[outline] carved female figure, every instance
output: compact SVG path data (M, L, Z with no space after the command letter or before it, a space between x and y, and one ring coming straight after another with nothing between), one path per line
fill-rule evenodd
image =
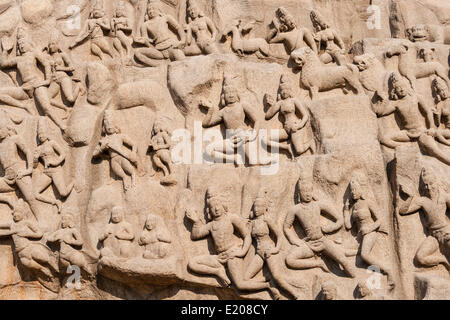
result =
M288 81L287 77L283 75L280 80L279 91L279 99L276 103L273 98L266 94L265 98L266 102L269 106L265 116L266 120L273 118L278 112L282 115L283 127L278 136L277 141L271 140L263 141L266 145L271 147L276 146L281 149L288 151L292 158L294 158L294 154L292 151L290 145L286 141L290 139L296 156L303 154L309 150L314 155L316 148L312 130L310 123L310 118L309 111L298 99L294 97L292 88ZM297 118L297 111L301 118Z
M72 191L74 184L73 182L66 184L64 176L64 171L62 165L65 160L65 153L62 147L55 141L50 138L49 131L45 118L40 118L38 125L38 138L39 144L35 151L33 161L34 167L36 167L40 159L45 167L43 173L35 183L35 196L37 200L57 206L59 213L61 210L61 201L56 199L52 199L44 195L43 193L52 183L62 198L67 197Z
M111 168L112 172L122 180L125 192L135 185L136 174L136 170L133 164L137 166L137 149L136 145L131 138L124 134L120 134L120 129L113 124L112 113L106 111L104 115L103 124L103 130L106 136L101 139L93 154L93 157L99 157L102 153L107 152L110 158ZM127 181L130 175L131 182Z
M320 55L320 60L324 63L336 62L339 65L345 65L346 61L345 53L345 46L343 41L337 32L328 25L323 18L319 13L315 11L311 11L310 16L312 22L315 29L315 33L314 38L318 43L319 52L322 47L324 48L324 53Z
M170 185L178 183L171 175L173 171L171 155L170 150L170 143L171 141L168 130L165 128L160 119L154 122L152 137L149 146L155 153L153 157L153 161L157 168L163 170L164 176L161 180L161 184L166 184Z
M195 55L217 53L218 51L215 43L215 39L217 34L216 28L210 18L206 17L203 12L201 12L195 0L188 0L186 5L187 17L188 23L186 27L187 32L186 43L184 50L185 55L190 56Z
M250 228L252 237L256 242L256 254L250 262L245 273L244 278L246 280L252 279L263 267L264 263L266 263L270 271L273 278L280 286L294 297L297 298L299 297L293 286L288 283L283 276L283 267L284 261L277 256L281 248L282 237L282 233L276 223L267 216L268 210L268 202L264 195L259 194L253 205ZM276 240L276 244L275 246L270 236L270 232L274 233Z
M347 202L344 211L344 222L347 230L352 229L352 222L356 222L361 238L361 258L369 265L375 265L379 267L381 271L386 273L388 278L388 283L392 288L394 285L391 269L384 262L380 262L373 254L373 249L379 238L379 234L383 233L387 234L386 226L379 215L375 206L366 197L363 190L364 186L362 184L360 176L354 175L350 182L350 190L352 199L352 203Z
M72 49L76 46L82 42L87 38L91 39L91 52L102 60L104 60L106 56L104 55L106 54L113 58L112 52L109 44L106 38L104 33L110 31L111 27L109 20L106 16L102 0L96 0L92 11L80 35L76 38L74 43L69 46L70 49Z
M143 259L159 259L166 258L170 253L170 251L172 240L171 236L164 223L159 217L153 214L149 214L147 217L144 228L144 230L138 242L140 246L145 246L145 251L143 254Z
M111 22L111 29L114 36L113 44L114 48L118 51L121 57L123 63L130 64L133 55L132 50L132 44L133 40L128 36L132 31L132 27L130 24L130 20L127 15L124 1L120 1L117 6L115 11L115 15Z

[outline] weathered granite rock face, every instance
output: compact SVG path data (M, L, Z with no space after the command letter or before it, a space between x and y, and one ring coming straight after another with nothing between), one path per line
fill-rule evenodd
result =
M0 0L0 299L449 299L450 224L447 212L450 205L450 81L449 77L450 5L443 1L281 0L113 0Z

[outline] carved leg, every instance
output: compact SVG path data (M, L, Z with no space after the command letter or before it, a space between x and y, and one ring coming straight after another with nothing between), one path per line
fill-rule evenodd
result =
M70 194L73 188L74 184L73 182L70 183L66 185L64 177L64 173L62 169L62 167L59 167L58 171L53 174L52 173L52 177L53 183L58 192L61 196L65 198L66 197Z
M304 247L292 247L289 252L286 258L286 265L290 268L299 270L315 268L320 268L327 272L329 272L323 260L319 258L315 257L314 252L310 248L305 245Z
M438 240L432 236L428 236L423 242L418 249L415 256L416 261L420 264L427 267L431 267L436 266L439 264L448 264L447 259L440 253Z
M153 158L153 161L156 167L162 170L164 174L164 176L168 176L169 175L169 171L166 166L165 166L161 160L161 158L157 155L156 154Z
M252 259L248 265L246 272L245 270L244 279L245 281L252 279L256 274L262 270L264 263L264 261L257 253Z
M62 131L66 131L66 126L60 118L53 113L51 109L51 105L48 93L48 91L47 87L40 87L35 89L34 94L36 100L42 108L42 110L46 116L48 116Z
M192 271L200 274L207 275L215 275L224 282L228 286L232 284L226 273L224 266L218 261L217 256L209 256L203 255L205 256L199 256L191 258L188 263L188 268Z
M62 92L69 103L73 104L75 101L78 95L78 92L74 91L72 80L68 77L66 77L61 80L61 88ZM78 90L79 92L79 87Z
M124 171L122 167L121 158L120 156L116 156L115 158L111 159L111 169L113 173L121 179L123 183L123 187L126 192L130 187L131 186L129 182L128 184L128 176Z
M135 56L138 61L147 66L151 67L155 67L159 65L159 62L154 60L161 60L165 59L163 54L159 51L153 48L140 48L135 51Z
M356 272L356 268L353 263L348 260L343 249L339 246L331 241L331 240L326 239L323 241L324 249L324 254L325 254L340 264L341 264L344 269L350 277L355 278L357 273Z
M386 273L388 277L388 281L393 286L392 276L390 268L383 263L380 263L377 258L372 255L372 250L377 240L378 236L378 232L375 231L365 235L362 239L361 246L361 257L369 266L373 265L379 267L381 271Z
M450 165L450 154L445 153L444 151L440 149L433 137L429 136L430 135L423 134L419 139L419 145L425 152L428 155L436 158L442 162L448 165Z
M51 198L44 195L43 194L44 191L50 186L52 182L52 178L44 174L42 176L41 175L35 184L35 187L36 191L35 196L36 200L53 205L57 206L58 208L58 212L62 211L61 210L61 202L56 199Z
M238 290L245 291L259 291L269 289L270 285L268 282L257 281L253 280L244 280L242 276L242 264L243 260L240 258L232 258L227 261L227 267L234 284Z
M266 261L273 278L279 285L279 286L295 298L298 299L299 295L294 287L288 283L283 275L283 265L282 267L281 262L278 258L278 255L274 256L272 254Z
M29 97L23 89L18 87L19 88L11 87L8 87L4 88L0 88L0 102L4 103L7 105L18 108L26 110L29 114L34 114L34 110L23 101L30 99L29 98Z

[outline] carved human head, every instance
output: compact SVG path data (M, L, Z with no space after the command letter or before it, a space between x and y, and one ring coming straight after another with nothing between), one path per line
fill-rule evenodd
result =
M314 200L314 194L313 196L314 190L312 178L313 177L300 177L297 184L298 191L300 198L301 202L308 203Z
M160 15L161 15L160 5L160 1L158 0L149 0L147 8L147 17L148 19L152 19Z
M292 98L294 94L293 93L293 89L288 77L286 76L288 75L282 75L280 80L279 91L280 96L283 100L285 99Z
M298 26L297 25L294 18L285 7L279 7L276 11L276 16L281 24L281 31L284 32L289 31L294 29Z
M125 17L126 13L126 11L125 2L121 0L122 1L119 1L115 10L115 16L118 17Z
M389 78L392 87L391 92L391 97L395 100L403 98L409 94L410 93L409 84L405 81L408 81L398 73L396 72L392 72Z
M123 219L124 215L123 208L120 206L116 206L112 208L111 213L111 219L112 223L120 223Z
M267 191L263 189L261 189L258 194L258 195L255 200L253 206L253 216L257 217L262 216L268 212L269 206L269 205L267 197Z
M145 224L145 230L146 228L149 232L150 231L156 228L158 223L158 218L157 216L153 214L149 214L147 217Z
M325 19L321 16L319 12L313 10L310 12L310 16L313 26L317 32L318 31L325 30L325 29L329 28L329 26L325 21Z
M186 9L188 18L188 22L189 22L199 17L203 16L203 14L200 9L196 1L194 0L188 0L186 4Z
M19 27L17 33L17 48L19 53L22 54L29 52L33 50L33 46L31 42L29 40L26 31L23 27Z
M322 293L324 300L335 300L337 297L337 288L336 284L332 281L325 281L322 285Z
M366 282L367 281L359 281L357 285L357 291L360 297L363 298L368 296L371 294L371 290L368 286Z
M215 220L223 216L227 213L228 209L226 205L221 198L221 197L216 196L209 199L209 212L210 214L212 219Z
M114 120L113 114L110 110L106 110L104 114L103 121L103 130L105 134L109 135L120 132L120 129L115 125Z
M104 17L105 13L103 0L95 0L90 16L90 18L94 18L96 19Z
M223 101L225 105L227 105L235 103L240 101L240 97L239 92L237 86L233 83L233 78L229 76L225 76L227 77L224 77L223 88L223 94L222 92L223 97Z
M439 185L438 180L435 174L432 169L429 168L423 167L421 171L421 179L424 190L430 197L434 197L435 196L439 193Z
M17 223L18 222L22 221L25 217L26 211L26 205L23 199L19 199L17 203L14 208L13 217L13 221Z
M448 99L450 97L449 93L449 89L445 81L439 77L435 77L432 82L432 90L436 98L437 102Z
M354 173L350 181L350 185L349 186L352 199L355 200L364 199L364 194L363 190L366 185L365 177L360 173Z
M63 213L61 217L61 228L64 229L68 228L72 228L75 226L74 219L73 215L71 213L67 212L65 213Z
M39 117L38 124L37 136L40 143L42 143L48 140L49 140L49 131L47 119L46 117Z

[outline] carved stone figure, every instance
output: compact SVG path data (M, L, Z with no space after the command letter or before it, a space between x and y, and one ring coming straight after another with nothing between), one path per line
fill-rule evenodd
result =
M449 90L445 82L445 81L437 77L432 81L432 90L434 94L435 98L436 108L433 110L435 123L438 128L433 132L431 132L439 142L445 145L450 146L450 141L447 139L450 139L450 97ZM442 122L446 128L439 128Z
M444 66L438 62L434 61L430 61L432 55L430 51L426 52L426 49L422 49L421 52L424 62L416 62L417 52L413 46L405 43L401 45L391 47L386 53L387 58L397 55L399 56L398 67L400 74L406 77L409 81L414 91L417 89L416 79L419 78L429 77L434 75L438 76L447 82L450 88L450 81L448 78L448 72ZM424 53L428 53L425 56Z
M327 24L322 16L318 12L314 10L310 12L310 17L315 30L314 39L318 44L318 48L319 52L323 48L324 52L320 55L320 59L323 63L327 63L334 62L338 65L346 65L345 46L343 41L339 34Z
M346 84L355 90L357 94L362 93L364 89L359 81L358 71L354 65L353 67L349 64L345 66L324 66L315 52L308 48L302 48L292 52L291 57L296 67L301 70L301 82L304 87L309 90L312 99L316 99L320 91L325 91L337 88L344 88Z
M411 42L423 42L427 41L432 42L446 44L450 44L450 28L447 26L434 25L426 24L418 24L406 29L406 34L408 38Z
M171 139L169 133L161 119L159 119L153 124L152 137L149 145L149 149L155 152L153 156L153 162L157 168L163 170L164 176L161 180L161 184L172 185L177 183L176 179L172 176L173 170L173 165L171 155Z
M358 68L360 72L360 81L362 85L365 89L369 91L377 94L381 99L386 100L388 99L387 87L388 79L391 73L385 70L385 69L381 62L376 58L374 54L370 53L360 55L353 57L353 62Z
M283 227L284 232L290 243L294 246L286 258L286 263L290 268L299 269L304 269L320 267L327 272L329 271L323 260L316 257L323 254L339 263L350 277L356 277L356 272L355 268L345 255L344 249L331 240L327 238L325 234L334 232L340 229L343 224L343 218L329 201L323 200L317 200L315 196L312 181L308 178L300 178L297 185L300 198L300 202L290 209L285 219ZM292 228L295 219L298 219L305 233L305 238L301 240ZM335 221L322 226L321 219L321 215L325 213Z
M22 81L21 87L10 87L4 94L9 94L11 99L24 100L26 94L30 98L34 98L36 104L40 106L44 114L50 118L61 130L65 130L66 126L58 116L53 112L51 104L48 89L52 78L51 71L51 65L41 52L37 51L29 40L24 29L18 29L17 36L18 56L11 58L7 58L5 50L0 57L0 68L9 68L16 67L19 75ZM39 66L44 69L44 76L40 70Z
M215 42L217 31L211 19L205 16L203 12L201 12L196 0L188 0L186 4L186 11L188 24L185 29L187 33L186 38L186 46L183 53L187 56L191 56L195 55L217 53L218 49Z
M238 54L239 56L243 56L245 54L252 54L254 53L260 58L266 57L270 55L270 45L265 39L261 38L249 38L244 36L249 34L253 28L255 23L254 21L251 21L245 24L244 24L242 20L237 20L229 27L224 29L222 33L222 39L224 39L231 34L232 39L231 46L232 50Z
M425 227L428 233L427 238L422 242L415 255L417 262L426 267L432 267L441 264L450 269L449 259L450 255L450 226L446 216L446 212L450 206L450 195L443 190L434 172L428 168L423 168L421 174L421 180L423 188L423 196L419 195L411 186L406 183L400 185L400 191L407 195L407 200L401 208L400 206L399 215L405 215L412 214L421 211L424 215L424 219Z
M390 81L392 88L390 95L390 100L373 105L375 113L380 117L388 115L396 112L401 118L403 126L401 130L387 133L382 133L380 142L389 148L394 148L404 142L410 142L417 141L419 145L423 149L425 153L449 165L450 165L450 155L447 155L444 150L440 149L432 134L435 130L436 126L434 122L433 113L431 107L427 104L423 98L413 92L404 78L400 75L396 73L392 73L390 77ZM426 116L425 120L421 112Z
M306 152L310 151L311 154L315 154L316 148L310 121L309 111L298 99L293 96L293 91L292 86L285 75L280 78L279 94L277 103L274 98L266 94L265 100L269 107L265 115L266 120L273 118L278 112L282 115L283 127L275 142L270 140L264 143L271 147L276 146L281 149L289 152L291 157L298 156ZM291 146L286 142L289 138L291 142L293 151L291 150ZM300 118L297 117L297 112L300 116Z
M127 135L120 133L120 130L114 123L112 112L106 111L103 118L103 131L106 136L101 139L93 154L93 158L98 157L105 152L110 156L111 169L114 174L122 180L125 192L135 185L136 173L136 168L133 166L137 165L137 148L135 143Z
M117 206L112 208L110 223L106 227L103 233L99 235L99 240L103 246L100 252L101 257L112 257L116 256L125 259L131 257L133 254L133 249L131 245L135 237L130 223L124 220L124 211L122 207Z
M211 220L205 224L201 221L197 212L190 210L186 210L186 216L193 224L191 235L192 240L198 240L206 237L210 235L212 237L217 255L203 255L190 258L188 265L189 269L199 274L212 275L216 276L227 286L234 284L238 290L251 291L272 290L276 296L279 292L270 286L268 282L244 279L241 268L242 263L242 259L247 253L251 245L251 235L243 219L233 214L229 213L227 207L219 196L213 195L207 201ZM234 244L233 237L235 230L239 233L243 240L242 246ZM231 280L228 277L226 270L228 270Z
M379 238L380 233L388 234L385 223L380 216L377 206L369 200L365 194L367 187L365 184L364 178L360 175L354 174L350 183L350 191L352 200L347 202L344 212L344 220L346 229L352 229L352 222L356 222L361 238L361 257L369 266L374 265L378 266L381 270L387 274L389 283L392 288L394 285L391 267L384 262L380 262L373 254L373 249Z
M132 46L133 40L130 36L132 29L131 22L126 12L125 1L120 1L117 6L115 12L115 16L111 20L111 29L114 37L113 44L114 48L119 52L123 64L131 64L133 54L132 50L133 50Z
M43 193L52 183L61 197L65 198L72 192L74 185L73 181L66 185L62 164L65 160L66 155L62 147L50 137L49 132L48 125L45 118L40 118L38 124L38 129L37 136L39 144L34 153L33 162L35 168L41 159L44 168L43 172L34 183L34 187L36 191L35 198L40 201L57 206L59 212L61 211L62 205L61 201L56 199L52 199L44 195Z
M171 252L172 237L166 227L163 220L157 216L153 214L149 214L146 220L143 233L142 234L138 241L139 245L144 246L145 250L143 254L143 259L161 259L165 258L169 256Z
M171 58L171 60L179 60L183 59L184 55L180 48L183 48L186 42L184 30L172 16L163 14L159 6L159 0L149 0L147 8L147 19L141 27L141 37L135 37L134 43L146 46L135 49L135 58L140 62L146 66L155 67L159 65L159 61ZM171 31L174 30L175 34Z
M213 107L209 101L202 101L199 105L209 110L202 123L204 127L208 128L223 123L228 134L227 138L222 141L215 142L208 145L206 152L209 156L220 161L226 160L228 162L233 162L237 165L241 165L245 162L240 153L234 154L235 150L241 147L245 148L247 143L256 139L259 127L259 123L253 110L248 105L241 101L238 90L233 78L226 76L223 81L223 89L221 99L223 106L219 111L217 107ZM253 121L253 130L249 130L245 120ZM246 155L248 158L248 150L244 149Z
M338 288L335 282L330 280L329 280L322 283L321 288L320 296L320 300L339 300L338 292Z
M272 21L274 29L268 34L268 43L283 43L288 54L290 54L294 51L303 47L305 42L313 52L317 53L317 47L312 32L305 28L299 28L296 23L294 17L290 14L288 10L283 7L279 7L275 13L275 17Z
M75 40L68 48L72 49L87 39L90 39L91 52L102 60L106 60L106 54L113 58L112 50L110 45L105 36L105 32L109 32L111 29L111 24L105 13L103 0L95 0L93 8L87 21L79 36Z

